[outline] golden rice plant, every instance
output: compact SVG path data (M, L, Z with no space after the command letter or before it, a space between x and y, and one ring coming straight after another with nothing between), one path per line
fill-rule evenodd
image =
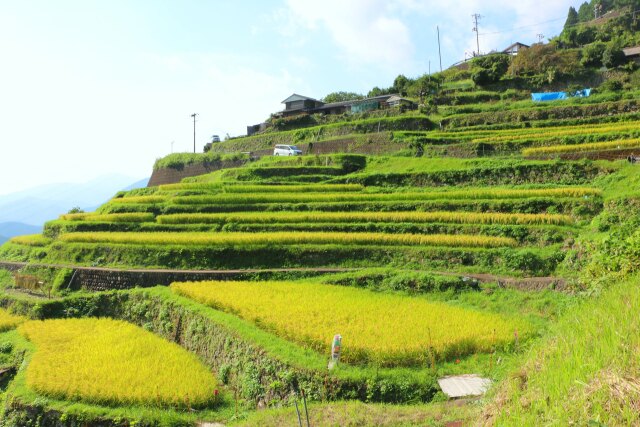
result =
M156 195L147 195L145 196L134 196L126 197L112 198L108 203L112 203L141 204L155 204L162 203L168 200L169 198L168 196Z
M474 143L509 141L523 139L537 139L541 137L547 138L552 137L560 137L587 134L598 134L616 132L621 132L637 130L640 122L637 121L633 122L627 122L615 124L581 125L542 128L534 128L511 130L501 130L492 135L473 139Z
M142 212L135 212L133 213L124 213L102 214L87 213L65 214L60 216L60 220L73 221L104 222L126 223L133 222L154 222L155 218L152 213Z
M34 234L30 235L26 235L16 236L9 239L10 242L21 245L37 247L48 246L52 241L52 239L46 237L41 234Z
M490 351L492 346L510 341L516 328L520 334L527 335L528 327L523 321L503 318L499 315L470 310L420 298L373 292L356 288L295 282L247 282L213 281L177 283L170 285L174 292L215 308L230 312L284 338L329 356L332 336L342 334L342 360L351 363L373 363L385 366L410 366L424 364L430 351L444 359L472 353Z
M9 313L6 309L0 309L0 332L4 332L14 328L25 321L26 321L26 318Z
M479 235L464 235L460 234L452 235L437 234L429 235L407 234L365 233L326 232L260 232L256 233L242 232L138 232L74 232L60 235L59 239L65 242L94 243L127 244L186 245L266 245L327 244L395 246L436 246L459 247L513 247L517 245L516 239L502 237L495 237Z
M543 154L569 153L595 151L600 151L620 149L640 148L640 139L629 139L594 143L590 143L570 145L556 145L523 149L522 152L523 155L528 156Z
M357 184L319 184L297 185L246 185L248 184L227 185L193 182L195 183L183 183L160 185L158 190L163 191L196 190L229 193L269 193L292 192L355 192L363 190L364 186Z
M573 223L573 219L568 215L552 214L493 213L457 212L419 212L413 211L407 212L281 212L248 212L201 214L193 213L183 214L161 215L156 218L157 222L163 224L213 224L236 223L262 224L267 223L341 223L364 222L402 223L447 223L470 224L507 224L530 225L567 225Z
M446 191L375 193L286 193L264 194L260 193L244 194L229 194L186 196L172 198L171 202L178 205L234 204L275 203L294 203L331 202L335 203L364 201L369 202L400 201L445 200L512 199L539 197L581 197L589 195L601 195L601 190L593 188L581 187L563 187L561 188L526 189L480 188Z
M184 408L208 406L212 403L216 380L205 366L192 354L178 346L136 326L120 321L108 319L85 318L81 319L62 319L39 321L30 321L20 326L19 331L36 346L36 350L27 368L26 375L27 386L43 395L66 400L79 400L113 405L134 404Z

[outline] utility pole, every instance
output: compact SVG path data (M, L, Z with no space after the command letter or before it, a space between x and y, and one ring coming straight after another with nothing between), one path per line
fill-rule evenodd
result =
M437 37L438 41L439 57L440 69L441 73L443 71L442 68L441 49L440 36L439 30L439 26L437 26Z
M543 43L544 35L544 34L539 33L541 34L537 34L536 37L538 38L538 42L541 44Z
M193 113L191 116L193 119L193 137L194 149L194 153L196 153L196 119L197 113Z
M472 31L476 32L477 46L477 54L475 55L479 56L480 54L479 41L479 37L478 20L482 18L482 16L481 15L476 13L471 16L474 18L474 27Z

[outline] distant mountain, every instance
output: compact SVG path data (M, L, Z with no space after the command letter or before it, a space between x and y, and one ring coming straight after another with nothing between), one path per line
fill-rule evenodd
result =
M0 195L0 223L11 222L22 223L28 225L41 227L47 221L53 219L75 207L79 207L86 211L91 211L106 201L119 191L123 189L132 189L146 186L147 179L135 181L135 178L119 175L109 175L97 178L85 183L68 183L48 184L22 191L5 195Z
M0 244L12 237L20 235L32 234L36 234L42 232L42 227L40 226L31 225L19 222L5 222L0 224Z
M150 178L145 178L132 184L126 187L121 189L121 190L126 191L128 191L139 188L143 188L147 186Z

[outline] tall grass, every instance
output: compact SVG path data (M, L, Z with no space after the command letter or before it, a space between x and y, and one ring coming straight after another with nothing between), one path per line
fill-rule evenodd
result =
M494 402L487 410L487 417L496 425L604 425L615 426L638 425L640 410L640 362L637 357L640 346L640 317L637 312L640 305L640 289L637 276L606 290L600 297L594 298L571 310L551 330L547 338L538 343L528 355L528 359L500 389Z

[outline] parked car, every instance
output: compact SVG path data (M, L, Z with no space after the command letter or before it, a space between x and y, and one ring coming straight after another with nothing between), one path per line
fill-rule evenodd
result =
M276 145L274 149L273 155L276 156L290 156L303 155L302 150L300 150L297 146L293 145Z

